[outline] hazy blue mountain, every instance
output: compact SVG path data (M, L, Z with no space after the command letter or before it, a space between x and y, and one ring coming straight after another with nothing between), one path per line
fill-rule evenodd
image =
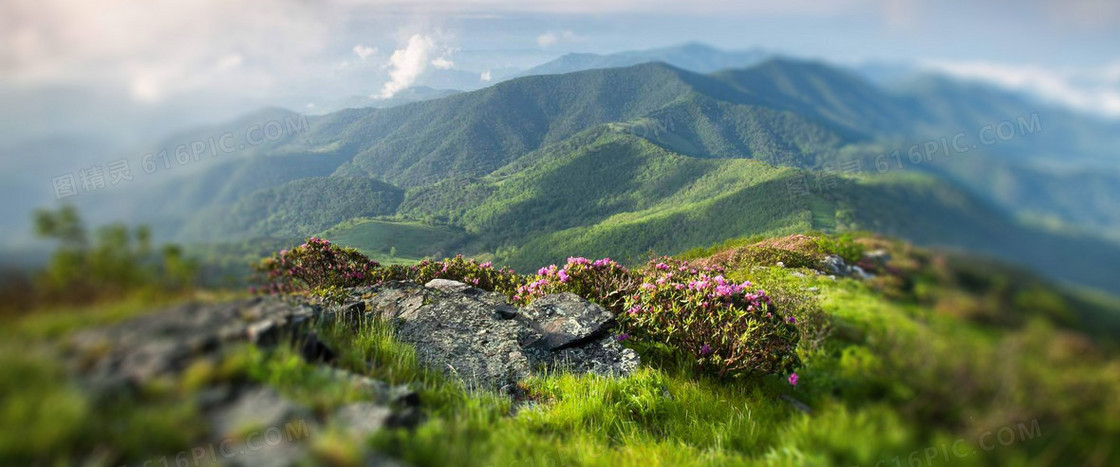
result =
M455 89L437 89L426 86L412 86L396 93L393 97L383 99L364 95L356 95L341 99L331 103L316 107L316 114L325 114L345 109L358 108L388 108L415 102L443 98L463 92Z
M605 55L586 53L572 53L564 55L554 60L521 72L515 76L525 76L568 73L592 69L624 67L650 62L662 62L682 69L700 73L706 73L725 69L749 67L771 55L759 50L725 51L699 43L688 43L683 45L640 51L629 51Z

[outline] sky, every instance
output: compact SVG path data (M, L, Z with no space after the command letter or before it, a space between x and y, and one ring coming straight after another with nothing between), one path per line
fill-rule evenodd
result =
M174 126L222 120L268 104L308 110L348 96L387 98L420 83L481 87L504 76L571 52L605 53L699 42L730 50L755 48L848 64L872 61L909 64L992 82L1096 114L1120 117L1120 3L1113 0L1019 1L996 0L984 2L955 0L717 1L555 0L508 2L491 0L443 1L173 0L99 0L84 2L61 0L5 0L0 7L0 136L49 135L59 131L148 135Z

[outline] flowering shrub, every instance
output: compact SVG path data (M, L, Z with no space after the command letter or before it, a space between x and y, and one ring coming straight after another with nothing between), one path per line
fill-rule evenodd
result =
M503 268L494 268L490 261L480 263L474 259L464 259L461 254L455 257L437 261L424 260L409 269L409 278L419 284L424 284L433 279L445 279L459 281L486 290L497 291L511 296L523 280L511 269Z
M553 265L538 270L536 276L527 278L505 268L494 268L492 264L458 256L438 261L425 260L413 266L382 266L352 249L332 245L327 240L312 238L304 244L263 259L255 268L263 292L278 293L309 291L327 300L342 300L347 296L346 288L403 279L422 284L434 279L448 279L509 295L515 303L523 305L549 294L571 292L603 306L615 313L623 327L618 340L632 339L663 343L696 359L701 366L721 376L738 376L747 374L789 372L799 364L795 352L799 337L795 316L782 316L765 291L753 291L750 282L738 284L727 281L720 266L698 266L670 258L651 261L646 269L631 271L608 258L593 261L582 257L572 257L561 267Z
M512 298L515 302L526 304L545 295L564 292L570 292L597 303L617 313L623 309L623 303L641 280L624 267L609 258L605 258L593 261L583 257L570 257L562 268L552 265L540 268L535 278L517 289Z
M339 247L324 239L310 238L307 242L290 250L283 250L267 258L262 259L254 268L256 281L263 286L258 290L267 293L286 293L290 292L324 290L331 287L341 288L358 286L370 282L381 266L375 261L371 260L354 249Z
M719 267L697 268L684 261L663 258L651 262L635 292L625 299L625 310L618 318L632 338L664 343L691 355L704 367L721 376L739 376L747 374L788 372L799 364L795 352L799 336L794 317L781 315L764 290L753 291L750 282L738 284L726 281Z
M440 278L459 281L487 290L496 290L511 296L523 281L513 270L493 267L492 263L464 259L461 255L439 261L424 260L413 266L383 266L351 248L341 248L324 239L310 238L306 243L290 250L282 250L254 265L255 281L262 287L252 289L254 292L271 293L311 292L326 298L345 295L344 289L364 285L378 284L392 280L411 281L424 284L433 279Z

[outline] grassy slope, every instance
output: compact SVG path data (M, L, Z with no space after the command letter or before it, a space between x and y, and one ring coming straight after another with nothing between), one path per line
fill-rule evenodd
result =
M803 343L801 381L796 390L775 377L721 382L695 374L688 364L646 349L644 370L623 380L567 376L544 377L528 384L542 403L505 418L498 409L468 404L411 434L399 433L382 435L376 444L419 464L469 465L522 463L541 465L1061 465L1068 462L1107 466L1119 454L1108 446L1119 428L1112 421L1120 409L1107 393L1120 387L1120 359L1078 338L1037 319L1013 329L989 327L939 313L923 305L887 300L869 284L848 279L832 280L822 276L795 277L785 268L742 265L727 274L784 295L800 295L815 287L815 297L834 330L818 347ZM797 398L812 407L812 414L799 413L782 396ZM1002 429L1005 442L992 442Z
M408 191L400 215L411 218L447 220L478 236L480 249L497 253L497 259L519 270L564 260L568 255L609 256L636 261L648 252L671 254L733 238L755 235L777 235L814 230L834 231L869 230L906 238L919 243L984 251L994 256L1045 271L1050 276L1106 289L1116 286L1106 273L1107 265L1120 263L1120 247L1094 238L1050 232L1021 225L984 200L919 172L902 172L866 177L811 173L748 159L713 159L682 156L638 136L625 126L611 125L594 128L531 153L484 178L449 181L433 187ZM803 179L807 194L791 193L791 184ZM448 193L467 193L460 199Z
M318 235L335 243L356 248L364 254L380 262L387 264L397 264L414 261L427 257L440 257L450 254L453 246L461 243L465 237L465 233L442 227L437 227L411 222L397 222L378 220L356 220L338 225ZM390 255L390 249L395 247L395 256Z
M1014 327L992 327L940 312L928 306L884 298L871 283L815 275L795 276L790 269L747 263L733 265L727 274L737 280L748 280L778 296L800 300L799 323L812 324L813 308L822 309L832 330L823 340L804 339L799 350L804 363L796 389L775 376L721 382L698 373L690 364L652 347L636 346L643 356L643 368L633 376L617 379L556 374L531 380L525 385L536 402L510 415L509 400L491 394L466 392L456 383L418 366L413 349L395 342L388 327L374 321L355 333L343 328L323 328L319 334L341 353L341 367L395 383L410 382L420 388L430 419L414 432L394 431L377 433L367 445L419 465L1030 465L1115 465L1120 453L1109 447L1119 432L1120 409L1112 397L1120 387L1120 359L1107 347L1033 317ZM5 326L4 372L0 377L4 426L20 426L20 433L0 438L0 458L24 464L30 455L75 460L95 451L139 461L188 449L201 426L185 394L232 377L261 381L322 413L365 396L344 387L334 386L289 349L263 351L249 347L234 351L221 363L193 367L182 380L159 382L137 400L96 407L80 389L67 383L44 339L56 339L74 328L133 315L140 307L127 305L73 313L36 315ZM309 442L318 462L355 463L365 446L328 430L316 433ZM809 404L811 415L796 410L787 397ZM907 261L896 250L896 261Z

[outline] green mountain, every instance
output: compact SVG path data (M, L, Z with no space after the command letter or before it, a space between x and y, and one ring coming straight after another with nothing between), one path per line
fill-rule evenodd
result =
M1120 262L1117 245L1080 232L1107 233L1120 209L1119 178L1105 170L1084 172L1105 161L1113 138L1109 124L1070 114L1047 113L1034 125L1027 102L983 88L945 82L918 83L908 89L883 90L848 72L819 63L774 58L747 69L698 74L660 63L513 79L482 90L385 109L351 109L307 119L300 131L197 166L160 184L155 194L142 197L138 211L162 213L163 228L186 241L304 235L356 218L425 223L458 232L451 242L517 266L549 262L571 254L636 258L646 252L673 253L743 235L863 229L887 232L923 243L973 249L1036 268L1050 276L1114 290L1115 285L1100 272ZM910 156L908 148L921 148L936 135L964 134L975 141L982 127L1018 123L1016 136L940 158ZM1062 144L1075 151L1067 178L1047 184L1053 197L1019 194L1042 175L1043 162L1057 163L1047 151ZM368 252L390 247L362 243ZM992 184L990 174L999 173L1004 180Z

